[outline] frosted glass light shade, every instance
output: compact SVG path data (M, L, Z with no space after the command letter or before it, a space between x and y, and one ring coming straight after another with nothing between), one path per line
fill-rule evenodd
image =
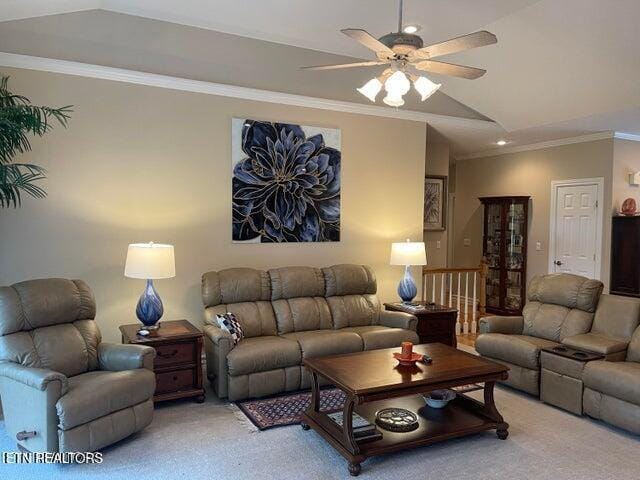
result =
M406 76L403 72L398 70L391 75L385 82L385 89L387 93L395 97L404 95L409 91L411 86L410 82Z
M441 84L437 84L425 77L421 76L421 77L414 81L414 87L421 96L421 101L425 101L427 99L437 91L441 86Z
M393 96L390 94L386 94L388 95L383 98L383 102L388 105L394 107L399 107L403 105L405 103L402 97L403 96Z
M369 99L371 101L375 103L376 97L382 88L382 84L376 77L366 83L363 87L356 90Z
M390 265L426 265L426 251L424 242L413 242L408 241L404 242L398 242L392 243L392 246L390 260Z
M162 279L175 277L175 262L174 249L173 245L150 243L130 244L128 247L124 275L130 278L147 279Z

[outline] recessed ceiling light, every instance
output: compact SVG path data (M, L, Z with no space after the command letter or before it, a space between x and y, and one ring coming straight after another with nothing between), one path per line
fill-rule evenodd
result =
M503 146L507 144L507 141L503 140L500 140L495 143L499 146Z
M422 26L414 24L409 24L411 25L405 25L403 29L403 32L407 34L414 34L420 30Z

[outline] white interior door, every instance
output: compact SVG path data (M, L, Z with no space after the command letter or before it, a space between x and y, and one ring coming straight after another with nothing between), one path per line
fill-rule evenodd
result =
M551 252L553 256L552 261L552 271L571 273L591 278L599 278L599 268L597 268L599 219L600 215L598 202L599 194L599 184L558 185L555 189L555 228L555 237Z

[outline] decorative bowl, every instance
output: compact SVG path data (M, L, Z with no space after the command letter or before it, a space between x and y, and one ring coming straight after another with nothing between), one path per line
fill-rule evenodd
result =
M412 353L411 357L405 357L400 353L393 353L394 358L398 361L400 365L405 366L415 366L416 362L421 360L423 357L423 355L415 353Z
M433 408L439 409L444 407L452 400L456 397L456 392L448 389L443 389L439 390L435 390L423 395L425 399L427 405Z

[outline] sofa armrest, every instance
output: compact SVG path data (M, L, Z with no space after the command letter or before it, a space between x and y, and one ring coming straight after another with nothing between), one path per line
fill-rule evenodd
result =
M522 316L489 316L480 318L479 323L479 329L480 333L488 333L517 334L522 334L524 327L524 320Z
M48 369L28 367L23 365L12 362L2 362L0 365L0 375L38 390L45 391L51 382L60 382L62 395L68 390L68 379L64 374Z
M207 337L217 346L225 349L228 353L233 347L233 340L231 334L227 331L222 329L217 326L210 324L205 324L203 327L203 331L206 337Z
M116 344L103 342L98 345L98 355L99 367L101 370L114 371L135 370L133 369L144 368L153 371L153 363L155 356L155 349L149 346L126 344Z
M234 346L230 333L218 327L207 322L203 327L203 331L205 336L204 343L206 355L207 375L219 399L228 397L228 367L227 356Z
M380 312L380 323L381 325L393 328L400 328L408 330L416 331L417 323L417 316L408 313L395 311L384 310Z
M610 337L604 335L592 333L586 333L563 338L561 343L568 347L609 356L615 354L625 357L629 342L626 340Z

